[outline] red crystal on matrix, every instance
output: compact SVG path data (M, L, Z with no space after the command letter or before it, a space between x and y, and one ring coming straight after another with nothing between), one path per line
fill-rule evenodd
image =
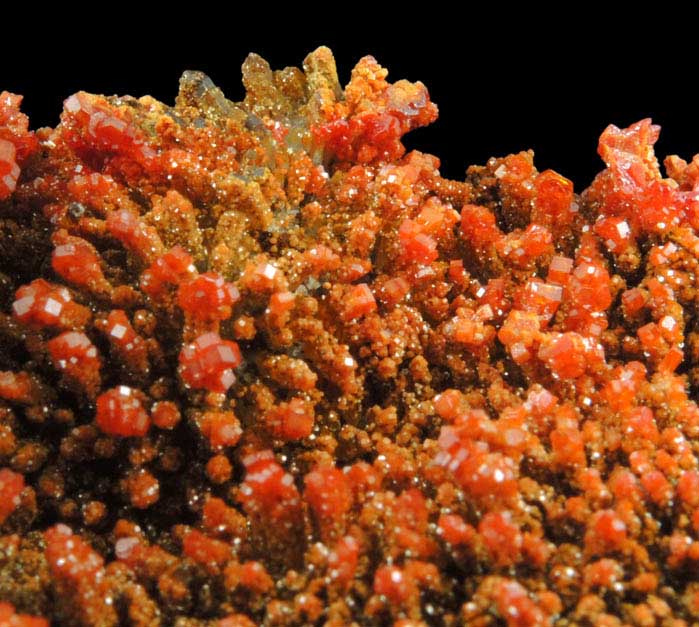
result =
M454 514L445 514L440 516L437 524L440 534L446 542L455 546L464 544L469 544L475 536L476 532L474 528L466 523L461 516Z
M176 286L183 280L194 274L196 270L191 256L186 250L179 246L175 246L157 259L153 263L141 276L140 287L145 293L154 298L161 296L164 289L169 285Z
M83 238L71 236L60 230L54 238L55 247L52 256L52 266L55 272L70 284L93 291L108 291L109 286L104 277L100 264L100 258L95 248Z
M105 99L80 92L65 100L62 120L66 130L66 139L74 149L90 160L97 158L109 160L115 160L122 157L144 166L152 167L156 160L156 152L148 146L141 130L131 125L107 103Z
M208 411L203 416L200 425L201 432L208 438L210 446L214 450L218 450L228 446L235 446L238 442L242 433L239 422L234 413L230 411L223 412L219 411Z
M196 562L200 563L213 569L225 563L230 556L231 550L231 546L227 543L207 537L206 535L194 529L187 531L183 541L183 553Z
M506 620L508 627L527 627L535 625L545 625L550 624L550 620L546 615L529 597L526 590L518 582L505 580L500 584L495 596L496 606L499 614Z
M179 357L181 377L185 384L195 388L203 388L215 392L226 392L235 381L233 370L241 364L242 357L237 343L227 340L223 340L217 333L211 332L200 336L193 342L185 346L182 350Z
M0 94L0 201L7 198L15 191L21 170L20 167L28 157L38 149L38 143L34 133L28 130L28 117L20 112L21 97L3 90Z
M510 511L490 512L481 519L478 529L483 541L495 563L503 565L514 564L519 560L523 541L522 536L517 525L512 522Z
M127 437L132 436L142 436L146 434L150 425L150 419L137 396L136 391L128 386L120 385L101 394L96 400L96 423L105 434Z
M66 329L82 327L90 317L89 310L74 302L68 289L62 286L54 285L42 279L37 279L28 284L21 287L16 291L15 300L12 305L12 314L21 322L33 326L43 326Z
M245 475L238 492L238 500L252 522L251 532L255 541L276 554L273 560L297 560L301 549L302 513L301 497L295 485L293 476L285 471L277 462L272 451L266 450L247 455L242 461L245 468Z
M339 584L341 588L347 589L355 575L359 553L359 545L355 538L351 536L345 536L338 542L328 556L329 574L330 578Z
M49 622L43 618L17 613L13 605L5 602L0 602L0 627L49 627Z
M245 477L240 488L239 499L245 508L251 512L263 517L268 517L271 521L284 519L289 512L300 509L300 496L294 484L293 477L285 471L275 460L272 452L268 450L246 456L243 461L246 471Z
M161 429L170 430L177 426L181 418L180 412L176 404L170 401L159 401L154 404L151 411L151 417L155 426Z
M537 175L534 183L536 196L533 203L531 219L533 223L544 225L558 231L562 228L569 227L573 220L577 209L573 187L573 183L553 170L547 170Z
M56 608L59 612L67 611L79 616L81 624L94 624L98 621L109 621L112 625L116 619L116 614L112 606L112 600L108 595L105 579L104 559L79 535L73 534L70 528L63 524L58 524L45 531L44 535L46 560L57 592Z
M352 505L352 495L346 475L339 469L332 467L319 467L305 476L304 481L305 485L304 496L310 507L321 529L321 533L324 538L332 535L334 531L343 529L347 512Z
M435 119L437 110L423 84L388 80L388 74L371 56L360 60L343 90L330 52L322 47L308 56L302 69L275 71L254 54L244 62L245 101L233 104L200 72L185 72L173 107L147 97L102 97L81 92L66 99L58 127L31 132L18 95L0 94L0 479L0 624L133 625L395 625L692 625L699 619L699 473L699 339L695 313L699 305L699 159L666 158L665 178L652 148L660 130L649 121L603 130L598 150L606 166L582 194L557 171L537 171L531 150L470 167L463 181L443 179L437 157L404 148L402 135Z
M6 198L15 190L18 178L20 173L20 169L15 160L16 152L14 145L10 142L0 138L0 199Z
M24 488L25 484L23 475L14 472L7 468L0 468L0 524L2 524L15 510L20 503L20 496Z
M202 274L180 285L178 293L178 303L183 310L194 317L203 321L212 320L224 320L230 317L232 305L239 300L239 294L236 287L228 283L219 275L211 272Z
M399 229L399 239L404 257L409 260L425 263L430 263L438 258L437 244L429 235L425 234L418 223L407 218L401 225Z
M46 545L46 557L50 567L60 578L72 581L77 583L84 579L102 576L104 562L103 558L97 553L81 538L73 534L70 528L64 525L56 525L45 532Z
M106 226L109 233L121 242L125 247L146 260L150 259L154 256L163 252L163 245L157 232L153 227L146 226L139 218L126 208L109 212L106 222Z
M26 372L18 372L0 371L0 397L6 400L24 403L30 403L32 399L32 389L33 387L31 379Z
M289 402L285 402L271 409L265 416L265 423L274 435L285 440L298 440L307 437L311 434L314 423L314 415L311 407L305 402L298 398L293 398Z
M362 283L355 286L350 290L345 301L342 314L345 320L353 320L372 312L377 308L373 293L367 284Z
M137 370L143 372L148 368L148 361L147 350L143 338L137 334L127 316L125 311L121 310L112 310L107 317L103 328L108 339L117 352L128 365Z
M47 345L54 366L68 379L76 382L93 398L100 385L100 370L101 364L97 349L83 332L68 331L63 333L49 341Z

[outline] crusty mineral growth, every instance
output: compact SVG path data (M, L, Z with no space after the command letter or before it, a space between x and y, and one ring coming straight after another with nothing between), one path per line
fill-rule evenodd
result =
M174 108L147 97L103 97L80 92L66 99L59 126L30 132L17 95L0 93L0 625L361 626L691 625L699 622L699 408L694 400L699 383L699 160L666 159L664 179L652 148L660 130L648 120L603 131L598 149L606 167L582 195L560 173L536 170L529 151L470 167L463 182L443 179L436 157L403 148L402 135L435 120L438 112L422 83L386 82L387 73L371 56L361 59L343 91L329 50L320 47L298 68L274 71L255 54L243 64L244 102L230 103L203 73L185 72Z

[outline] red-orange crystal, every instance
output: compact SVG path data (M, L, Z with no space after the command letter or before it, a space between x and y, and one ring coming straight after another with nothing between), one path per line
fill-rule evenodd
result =
M0 468L0 524L6 520L15 510L20 505L20 496L25 484L23 475L14 472L8 468Z
M0 626L5 627L49 627L49 623L46 619L25 614L20 614L16 612L14 607L11 603L0 602Z
M150 419L137 396L135 390L127 386L121 385L105 392L98 397L96 403L96 422L102 431L110 435L123 436L144 436L150 425Z
M242 358L237 343L227 340L223 340L216 332L209 332L200 336L193 342L185 346L182 350L179 357L181 378L186 384L195 388L204 388L214 392L225 392L235 381L233 370L240 365Z
M183 310L195 317L204 321L211 320L224 320L231 316L231 306L240 298L236 287L226 283L220 275L210 272L199 275L180 285L178 293L178 303Z

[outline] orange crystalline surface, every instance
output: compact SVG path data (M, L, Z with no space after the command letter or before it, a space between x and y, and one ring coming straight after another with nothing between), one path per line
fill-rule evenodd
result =
M66 99L58 127L31 131L19 96L0 92L0 625L347 626L695 625L699 622L699 252L699 158L667 157L662 168L652 149L660 130L648 120L603 130L598 147L605 167L585 191L554 170L537 171L531 150L470 167L462 181L442 178L437 157L404 148L402 136L437 119L437 108L422 82L394 81L372 57L361 58L343 89L330 51L320 47L297 68L274 71L256 54L243 63L244 101L233 103L201 72L185 72L173 106L149 98L107 97L80 92Z
M95 421L102 431L110 435L125 436L143 436L148 431L150 420L135 392L131 387L121 385L105 392L98 397L96 403L96 414Z

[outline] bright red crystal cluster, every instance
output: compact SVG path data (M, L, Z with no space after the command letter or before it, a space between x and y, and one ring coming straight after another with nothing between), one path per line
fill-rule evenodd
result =
M230 103L203 73L185 72L173 107L147 97L102 97L81 92L66 99L58 127L31 132L18 95L0 95L0 625L189 626L393 625L397 627L579 625L688 627L699 622L699 275L699 161L668 157L662 170L652 150L660 129L648 120L602 132L598 152L607 165L584 192L553 170L538 172L528 151L469 168L463 181L442 178L437 157L404 149L402 135L435 119L438 112L422 83L391 82L371 56L360 60L343 90L330 51L320 47L297 68L274 71L255 54L244 62L245 101Z
M53 338L47 342L48 351L55 368L62 373L68 383L75 383L89 396L94 397L96 391L100 385L100 370L101 364L97 349L83 332L67 331Z
M36 279L29 284L20 287L15 294L15 299L12 305L12 314L21 322L31 326L69 329L82 326L89 318L89 311L80 305L74 302L68 289L62 286L53 285L42 279Z
M199 336L195 341L185 346L180 353L181 376L184 383L195 388L204 388L214 392L225 392L236 381L232 370L240 365L242 358L238 346L235 342L224 340L215 332L210 332Z
M25 484L23 475L14 472L7 468L0 468L0 523L4 522L15 510L21 504L21 494L24 489Z
M137 396L136 391L128 386L121 385L105 392L98 397L96 403L96 413L95 420L99 428L106 434L118 436L144 436L148 431L150 424L150 419Z

